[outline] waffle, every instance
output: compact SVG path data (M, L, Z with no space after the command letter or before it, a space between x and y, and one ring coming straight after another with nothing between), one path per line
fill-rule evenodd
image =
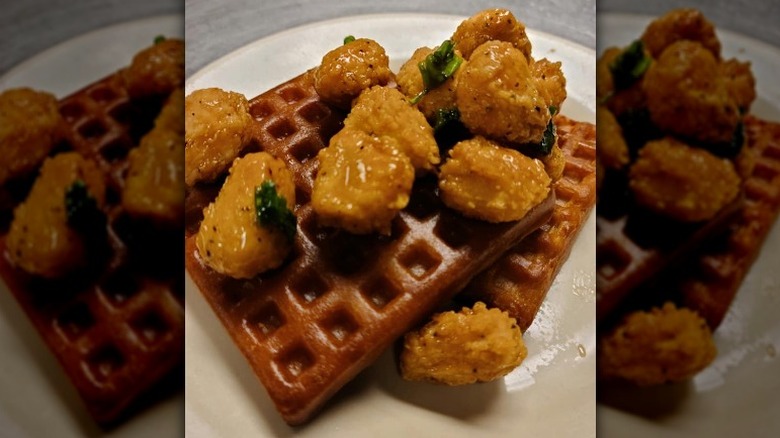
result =
M575 239L595 202L596 191L595 182L595 167L596 149L595 126L589 123L577 122L558 115L555 122L559 135L558 143L566 159L563 177L554 184L556 203L550 221L503 255L498 262L477 276L464 290L462 297L471 301L483 301L490 307L497 307L508 312L510 316L516 319L523 332L530 326L559 270L568 257Z
M702 243L725 228L742 206L744 200L741 195L725 207L713 218L704 222L684 223L653 213L634 204L630 197L626 175L608 172L605 179L597 208L597 265L596 269L597 291L597 320L601 321L625 301L630 292L641 286L647 286L663 277L668 277L675 267L691 256Z
M680 290L683 305L695 310L706 319L712 330L716 329L723 319L745 276L760 252L763 243L780 211L780 124L767 122L751 117L746 117L745 126L748 142L756 157L756 163L745 184L745 204L725 231L712 239L697 253L683 275L677 279L671 290Z
M312 159L341 125L344 116L320 101L309 72L250 100L250 112L256 120L256 145L284 160L295 175L298 229L293 254L283 267L250 280L234 280L218 274L199 261L195 243L196 223L187 225L186 266L192 278L254 370L286 422L293 425L305 422L331 395L373 361L398 338L458 292L468 281L521 239L548 220L555 202L553 193L521 221L497 225L468 219L444 206L436 195L436 178L417 179L409 204L393 221L391 236L358 236L319 226L309 202L318 160ZM215 188L199 187L188 193L188 221L198 220L197 212L216 192Z
M159 240L166 232L173 237L172 230L160 230L151 238L147 226L140 226L122 214L119 203L128 152L152 126L160 103L139 104L129 101L119 72L92 84L60 101L60 111L68 127L66 138L52 153L74 150L95 160L108 177L107 204L109 250L101 261L95 260L86 271L58 280L46 280L29 275L11 266L5 256L0 258L0 272L8 287L70 379L96 422L105 426L114 425L152 399L148 395L182 363L184 327L180 256L181 242L176 240ZM156 254L137 253L137 249L150 248L153 241ZM0 251L5 254L6 229L0 236Z

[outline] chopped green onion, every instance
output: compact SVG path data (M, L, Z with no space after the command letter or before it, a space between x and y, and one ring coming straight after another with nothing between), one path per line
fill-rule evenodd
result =
M278 194L276 185L273 181L267 180L262 183L261 186L255 188L255 206L258 223L262 226L270 226L277 227L292 243L296 230L296 220L292 211L288 208L286 199Z
M89 194L85 182L81 180L77 180L66 190L64 199L67 222L70 227L81 232L88 232L100 227L105 224L105 214L98 208L97 201Z
M350 43L356 40L356 39L353 35L349 35L344 38L343 43L345 45Z
M154 42L155 45L159 44L165 41L166 40L165 36L161 35L159 35L155 37Z
M463 62L463 59L455 54L454 49L454 43L450 40L445 40L439 47L425 58L418 66L422 76L424 86L424 90L410 100L411 105L419 102L426 93L442 84L454 74Z
M434 131L437 132L444 127L450 123L455 122L460 120L460 113L457 107L451 108L444 108L437 110L436 115L436 121L434 127Z
M627 88L643 76L651 64L652 60L649 56L645 54L643 44L641 40L636 40L622 52L609 64L609 68L612 74L615 88L620 90Z

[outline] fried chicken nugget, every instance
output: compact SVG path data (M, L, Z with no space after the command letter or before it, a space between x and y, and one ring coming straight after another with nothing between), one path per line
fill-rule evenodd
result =
M185 98L185 182L189 187L200 181L213 181L227 169L243 148L251 139L251 128L253 120L248 111L248 101L242 94L223 90L218 88L208 88L195 91Z
M314 85L317 92L323 100L343 109L349 109L353 100L364 90L376 85L386 85L395 78L389 67L389 58L386 54L384 48L372 39L360 38L333 49L324 56L320 65L314 72Z
M654 58L658 58L667 47L680 40L686 40L699 42L716 58L720 58L720 43L715 32L715 27L698 9L684 9L673 10L654 20L648 25L641 38L646 48Z
M122 193L122 205L129 214L140 217L145 217L164 222L177 223L183 215L184 193L184 141L183 132L184 118L183 111L184 95L182 89L178 89L169 98L155 122L155 127L141 139L139 146L131 151L128 156L129 166L126 180Z
M615 328L599 340L597 351L598 374L601 378L625 380L640 386L658 385L669 382L680 382L691 378L709 365L715 358L717 351L711 332L705 320L694 312L686 308L678 308L673 304L668 302L661 308L653 308L650 312L638 311L631 313Z
M450 157L441 168L439 180L440 195L443 202L449 207L459 211L466 216L492 222L503 222L521 219L535 206L544 200L549 193L551 180L541 162L526 156L515 150L504 148L486 138L478 136L472 139L459 142L450 151Z
M434 123L438 110L456 108L455 87L455 79L458 75L466 61L464 61L454 75L437 87L431 89L416 103L416 107L425 115L426 119ZM396 77L396 81L400 90L409 99L413 98L424 90L424 85L423 78L418 65L422 61L435 50L427 47L421 47L416 50L408 61L402 65ZM456 55L460 56L456 50Z
M8 89L0 94L0 155L2 159L0 166L0 185L11 179L30 173L37 168L65 133L64 122L59 112L57 100L52 94L36 91L29 88Z
M554 106L559 109L563 103L567 96L566 88L566 79L561 68L563 63L549 61L548 59L544 58L537 60L532 60L530 67L533 75L537 80L538 87L541 92L546 93L546 99L549 105Z
M475 49L468 63L462 67L456 85L456 101L461 114L461 121L475 134L515 143L539 143L552 116L549 107L551 103L546 99L547 93L541 89L543 85L534 75L524 55L508 42L490 41Z
M469 59L476 48L486 42L491 41L502 41L507 42L520 51L527 60L531 58L532 45L526 34L524 24L516 19L510 11L505 9L486 9L461 22L452 36L452 40L464 58Z
M709 143L722 143L731 141L741 117L737 106L720 74L720 68L717 59L703 46L697 42L689 41L678 41L668 46L646 72L642 84L646 96L648 109L652 120L661 130L687 138Z
M328 147L321 150L318 155L320 167L314 182L311 202L321 224L345 229L350 232L358 234L377 232L389 235L392 220L408 203L414 178L414 169L408 157L402 152L393 138L386 136L379 137L370 135L362 131L346 128L332 137Z
M203 262L219 273L235 278L250 278L266 271L280 266L291 249L293 243L278 226L262 225L258 222L255 197L256 188L261 187L264 182L271 181L275 184L277 195L285 199L287 209L295 209L295 188L291 174L284 162L265 152L258 152L236 159L230 169L229 174L216 199L203 210L204 217L196 238L196 246Z
M622 133L622 129L612 113L605 107L600 104L597 108L597 131L598 145L597 152L602 165L608 168L619 169L628 164L630 159L629 150Z
M756 97L755 84L755 78L751 70L751 62L741 62L735 59L720 62L720 75L724 78L726 87L731 97L737 105L742 113L747 113Z
M450 385L461 385L491 381L504 376L519 365L527 355L527 350L522 338L522 333L514 318L496 308L488 309L484 303L478 301L471 310L465 307L458 313L451 311L437 314L421 330L406 333L401 357L401 370L403 378L407 380L421 380Z
M638 203L651 210L680 221L693 222L710 219L738 196L741 180L731 161L717 157L702 149L691 147L671 137L649 142L640 150L636 161L629 171L629 185Z
M68 216L66 208L66 193L78 180L84 184L90 197L95 200L97 208L102 208L105 200L105 182L102 174L94 163L75 152L59 154L44 161L39 174L26 200L14 210L14 217L6 240L8 257L11 263L32 274L50 278L59 277L83 265L86 259L86 246L82 235L68 225Z
M123 75L129 95L133 99L154 96L165 96L184 85L184 68L185 56L184 51L185 47L183 41L178 39L164 39L145 49L135 55L130 66L124 70Z
M371 136L385 136L393 138L402 152L408 156L417 174L433 171L436 165L440 163L439 149L433 134L433 130L422 113L410 105L402 93L396 89L378 86L374 86L362 92L355 102L353 107L344 122L345 129L360 130Z

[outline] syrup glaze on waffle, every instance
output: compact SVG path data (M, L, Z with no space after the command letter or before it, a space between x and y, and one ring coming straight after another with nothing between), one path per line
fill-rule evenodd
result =
M394 221L391 236L356 236L337 230L320 228L309 202L317 161L312 159L338 129L344 116L322 103L313 87L311 74L307 72L251 100L250 112L257 122L257 144L286 162L295 175L298 204L296 210L298 229L293 253L283 267L250 280L235 280L222 276L207 268L198 258L194 236L198 226L188 221L199 220L196 212L215 195L215 187L197 187L188 194L188 218L186 246L186 266L192 278L262 382L283 418L291 425L303 423L336 391L372 362L396 339L457 293L474 275L494 262L503 252L549 219L554 203L553 193L519 222L496 225L468 219L444 207L436 194L436 179L427 178L417 179L409 204Z
M558 143L564 154L566 162L562 178L554 184L556 203L550 221L504 254L496 263L475 278L465 289L462 297L472 301L483 301L490 307L497 307L508 312L510 316L516 319L523 332L530 326L559 270L568 257L576 237L586 220L595 202L596 192L595 179L596 137L594 124L574 121L563 116L557 116L555 122L559 136Z
M670 290L679 290L682 295L682 304L696 311L706 319L712 330L716 329L723 319L745 276L760 252L762 245L780 212L780 124L763 121L749 115L744 121L749 146L755 154L756 160L752 173L745 182L745 203L726 230L706 243L699 251Z
M93 259L87 269L57 280L46 280L29 275L11 266L5 256L0 257L0 272L5 282L47 345L57 358L95 420L105 426L116 424L147 401L144 397L172 373L182 363L184 331L180 254L180 241L168 239L160 241L161 236L176 236L176 230L156 230L152 238L148 225L140 225L123 215L119 204L127 153L152 126L160 103L140 104L130 101L118 73L94 83L60 101L60 111L68 127L67 139L51 153L72 149L96 161L108 177L107 208L108 249ZM5 255L5 228L0 235L0 252Z
M650 212L638 206L631 200L625 175L607 173L597 208L597 265L596 269L597 289L597 320L601 321L625 300L632 290L656 281L661 277L669 274L669 269L688 257L707 239L725 228L728 222L737 213L743 202L742 195L726 206L713 218L705 222L683 223Z

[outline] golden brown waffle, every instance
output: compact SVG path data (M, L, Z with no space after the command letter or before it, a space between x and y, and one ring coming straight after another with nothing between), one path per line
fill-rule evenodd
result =
M704 222L684 223L655 214L635 204L629 194L628 183L624 174L613 173L606 176L597 208L597 265L596 269L597 291L597 320L601 321L625 301L632 291L669 274L669 267L674 267L690 256L707 239L723 230L744 202L741 196L725 207L713 218Z
M119 203L127 152L138 144L140 138L152 125L160 104L150 104L154 109L130 102L118 73L101 80L61 100L60 109L69 130L66 140L53 151L74 150L97 161L109 177L107 234L110 248L85 271L57 280L46 280L34 277L12 267L5 256L0 257L0 272L6 284L63 368L96 421L104 425L115 424L148 400L140 400L182 363L184 332L180 253L182 244L176 240L159 240L166 234L176 236L176 230L159 230L152 237L146 224L141 226L123 215ZM5 253L5 234L0 235L0 252Z
M745 127L749 146L755 154L756 162L752 172L745 182L745 203L725 231L712 239L696 254L693 261L670 290L679 290L682 294L682 304L695 310L706 319L713 331L721 323L745 276L761 250L762 245L780 211L780 124L763 121L751 116L745 118Z
M435 194L437 183L435 178L416 180L409 206L393 221L391 236L358 236L319 226L309 202L317 161L312 159L339 127L344 116L321 102L313 86L312 75L308 72L251 100L249 110L257 122L257 142L263 149L284 160L295 175L298 204L296 210L298 229L293 253L283 267L250 280L234 280L218 274L199 261L194 239L195 224L189 223L186 244L186 265L191 276L261 380L284 420L291 424L304 423L330 396L378 357L395 340L452 297L480 271L490 265L505 251L548 220L554 204L553 193L521 221L499 225L468 219L444 206ZM188 194L188 202L201 207L216 192L214 188L199 187ZM188 219L197 221L196 209L188 206Z
M594 124L574 121L563 116L557 116L555 122L559 136L558 142L566 159L563 177L554 184L556 203L550 221L504 254L496 263L475 278L464 291L463 297L469 300L485 302L490 307L498 307L516 319L523 332L530 326L559 270L568 257L575 239L595 202L596 192L595 181L596 137Z

